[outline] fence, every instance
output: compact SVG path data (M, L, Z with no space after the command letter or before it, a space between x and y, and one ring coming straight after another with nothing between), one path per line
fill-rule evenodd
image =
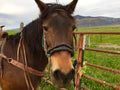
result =
M116 35L120 35L120 32L77 32L74 34L79 35L78 44L78 48L77 46L78 54L77 52L78 56L77 61L76 72L75 79L75 83L76 87L75 85L75 90L79 90L81 89L85 90L89 90L89 89L80 85L81 81L81 79L82 77L87 79L92 80L98 83L103 84L107 86L111 87L117 90L120 90L120 86L114 85L105 81L103 81L99 79L94 78L88 75L82 73L81 70L82 72L83 62L84 50L90 51L101 52L105 53L114 54L120 55L120 52L109 50L104 50L89 48L85 48L84 44L85 45L84 37L85 35L98 34L102 34L109 35L107 34L114 35L112 34ZM97 68L108 71L115 73L120 74L120 70L118 70L106 67L93 64L89 63L85 62L87 63L84 63L84 65L89 66L96 68Z

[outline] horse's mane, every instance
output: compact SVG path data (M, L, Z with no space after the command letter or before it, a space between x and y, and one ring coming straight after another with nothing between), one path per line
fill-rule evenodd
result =
M6 40L9 42L15 43L16 45L19 43L20 37L20 35L22 32L23 36L24 42L29 46L30 50L32 50L34 53L36 49L37 50L38 47L40 47L38 48L42 47L42 28L40 23L40 19L38 18L36 19L24 27L23 30L21 33L19 31L17 34L13 35L9 35ZM39 45L39 46L35 46L38 45Z
M23 32L24 42L29 46L31 50L38 50L38 48L42 48L42 40L43 34L42 25L39 17L38 19L37 19L33 21L25 27L24 26Z

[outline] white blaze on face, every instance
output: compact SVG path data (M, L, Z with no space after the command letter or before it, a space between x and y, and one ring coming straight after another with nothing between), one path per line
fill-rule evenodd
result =
M72 61L71 54L69 52L65 51L59 51L61 52L57 52L53 54L50 58L50 62L52 71L53 72L56 70L60 70L62 73L67 74L69 73L71 69L73 69Z

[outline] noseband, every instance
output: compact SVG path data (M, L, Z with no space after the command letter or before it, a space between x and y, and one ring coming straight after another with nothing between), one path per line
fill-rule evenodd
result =
M54 53L60 51L67 51L71 53L71 56L75 55L74 54L73 47L71 45L63 43L60 44L48 50L47 53L48 54L52 55Z
M43 47L45 51L48 56L51 55L56 52L61 51L67 51L71 53L71 56L74 56L74 51L72 46L68 44L64 43L62 43L53 47L49 49L47 49L46 40L45 35L43 30L43 32L42 44L42 48Z

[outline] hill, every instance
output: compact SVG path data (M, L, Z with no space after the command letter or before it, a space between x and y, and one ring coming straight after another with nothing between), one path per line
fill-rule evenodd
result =
M104 17L98 17L84 16L77 15L73 17L77 18L76 19L77 25L79 27L91 27L100 26L113 25L119 25L120 23L120 18Z

